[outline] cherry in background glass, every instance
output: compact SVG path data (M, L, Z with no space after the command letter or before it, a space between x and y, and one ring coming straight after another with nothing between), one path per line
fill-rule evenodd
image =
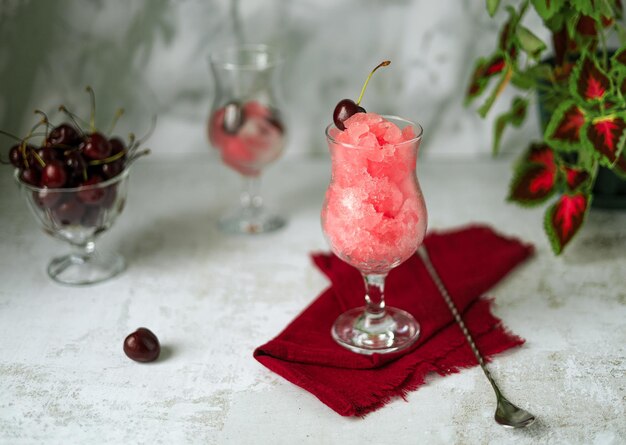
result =
M280 114L277 95L277 70L281 63L281 58L275 50L265 45L242 45L212 53L209 60L215 87L215 95L208 123L208 134L211 145L219 151L224 164L241 175L245 183L238 206L230 212L220 218L219 226L223 231L231 233L261 233L276 230L284 226L285 220L280 216L269 213L265 208L260 191L260 177L263 170L280 156L285 144L285 126Z

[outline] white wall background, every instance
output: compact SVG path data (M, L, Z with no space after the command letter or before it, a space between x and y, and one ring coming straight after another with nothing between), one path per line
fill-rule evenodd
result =
M489 54L495 46L498 25L506 19L504 11L491 20L480 0L283 0L128 0L0 0L0 128L22 134L35 122L34 107L53 112L61 102L88 116L88 97L83 88L88 84L96 88L100 125L105 129L116 107L123 106L128 111L119 128L122 135L131 130L141 134L148 126L152 113L160 116L157 130L149 143L157 158L207 150L204 126L213 93L206 58L210 50L239 41L272 43L282 49L287 57L283 72L285 109L290 129L289 156L325 154L323 130L331 118L334 105L340 98L358 96L363 80L372 67L384 59L392 59L392 66L378 72L362 104L370 111L399 114L422 123L427 133L422 151L430 156L471 156L490 153L492 115L486 122L461 104L475 58ZM504 150L516 151L527 145L528 135L538 131L533 109L525 129L507 134ZM540 33L540 26L530 26Z

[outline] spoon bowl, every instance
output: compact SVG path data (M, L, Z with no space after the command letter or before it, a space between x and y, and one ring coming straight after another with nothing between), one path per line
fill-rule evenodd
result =
M518 407L500 395L498 398L496 411L494 417L496 422L506 428L522 428L531 425L536 419L534 415L523 409Z

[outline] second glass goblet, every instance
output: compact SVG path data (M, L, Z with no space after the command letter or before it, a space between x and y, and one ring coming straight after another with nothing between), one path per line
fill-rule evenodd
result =
M96 238L110 228L124 208L126 200L129 170L126 169L116 176L100 183L72 188L39 188L21 181L17 169L14 175L21 192L33 214L45 232L70 244L75 248L74 252L52 259L47 268L48 275L59 283L73 285L83 285L92 284L106 280L125 270L125 259L117 253L106 253L96 250Z
M422 135L422 126L397 117L360 113L355 119L361 121L341 132L332 124L325 129L332 160L332 176L322 211L322 228L333 252L340 258L360 271L365 283L365 306L352 309L339 316L332 328L332 337L343 346L360 354L388 353L405 349L418 339L420 328L413 316L404 310L386 306L384 294L385 280L388 272L414 254L425 236L427 221L426 207L415 172L418 149Z
M264 206L260 191L260 177L262 170L280 156L285 144L285 127L278 108L277 85L277 70L281 64L281 57L275 50L265 45L243 45L211 53L210 64L215 82L215 96L211 110L208 126L209 139L212 145L220 151L223 162L241 175L246 183L238 207L220 219L219 225L222 230L232 233L259 233L272 231L281 228L286 223L282 217L268 213Z

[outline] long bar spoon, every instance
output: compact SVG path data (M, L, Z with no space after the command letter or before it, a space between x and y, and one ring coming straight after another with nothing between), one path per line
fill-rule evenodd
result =
M432 278L468 342L479 364L494 390L497 400L497 406L494 417L496 422L504 427L511 428L520 428L529 426L536 420L535 416L523 409L516 406L505 398L487 368L483 358L478 349L460 314L432 263L425 247L423 245L417 250L420 256L431 278Z

